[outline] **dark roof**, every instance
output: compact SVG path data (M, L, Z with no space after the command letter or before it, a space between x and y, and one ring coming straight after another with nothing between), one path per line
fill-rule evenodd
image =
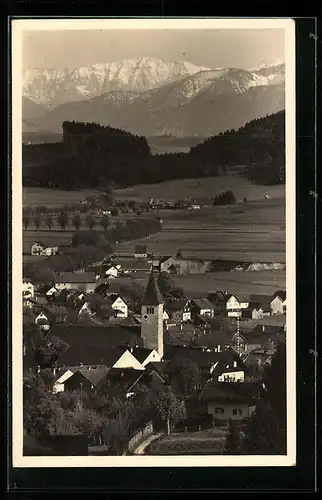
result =
M110 283L100 283L95 289L95 293L100 295L104 295L106 293L110 286Z
M154 349L138 348L133 348L133 350L131 352L136 359L141 363L150 355L153 350Z
M98 353L104 353L112 347L116 347L120 345L135 345L142 346L142 340L140 336L140 327L122 327L117 325L113 326L96 326L92 325L54 325L50 331L50 337L57 337L71 346L79 346L81 353L94 346Z
M57 364L59 366L72 367L84 365L104 365L110 369L124 353L124 349L114 348L116 347L110 347L106 349L97 348L96 346L86 346L86 348L80 344L72 344L60 358Z
M212 310L214 309L214 305L205 297L203 298L195 298L191 299L192 304L196 306L201 310L202 309L208 309Z
M233 361L238 360L238 356L235 352L231 350L216 352L214 350L208 351L198 348L194 348L174 346L166 346L165 352L165 359L186 359L191 361L197 364L201 368L209 368L216 363L220 363L220 373L223 373L227 364L233 364Z
M269 304L271 300L271 296L262 294L251 294L249 297L249 302L251 303L255 303L259 305L265 304Z
M86 272L82 273L64 272L62 273L54 273L54 279L55 283L94 283L96 282L95 273Z
M37 241L35 242L30 246L38 245L43 247L47 247L48 246L41 241Z
M151 265L144 259L139 259L135 258L137 259L118 259L115 261L115 265L119 265L121 266L121 270L135 271L142 270L146 271L150 270Z
M175 261L176 259L170 255L166 256L164 256L160 257L159 262L161 264L167 261L168 259L173 258Z
M164 308L166 310L170 312L182 311L186 305L187 303L187 299L181 299L177 300L170 300L165 303Z
M213 347L220 346L229 345L232 340L232 336L233 335L221 330L210 330L210 331L197 336L196 337L193 342L196 346L209 347Z
M101 366L96 369L92 369L88 370L84 369L79 369L71 376L69 380L74 376L75 376L75 373L80 373L94 385L97 385L105 376L108 371L108 367L104 366Z
M136 245L135 248L135 253L140 254L148 253L147 252L147 245Z
M147 285L145 291L144 297L142 303L143 305L147 305L156 306L162 304L164 302L159 288L155 274L153 270L151 270L151 271Z
M270 335L274 336L280 334L284 335L285 333L284 328L283 326L275 325L265 325L259 324L252 330L248 336L249 336L250 339L252 335L257 335L261 334L266 337Z
M280 290L276 292L273 295L272 299L276 298L277 297L281 298L282 301L285 301L286 297L286 291L284 290Z
M245 382L241 383L229 383L225 382L219 383L208 382L203 390L200 395L200 401L213 401L225 403L233 402L254 404L260 389L259 383L249 383Z
M249 296L245 294L240 294L230 293L226 295L225 302L226 302L233 296L240 302L249 302Z

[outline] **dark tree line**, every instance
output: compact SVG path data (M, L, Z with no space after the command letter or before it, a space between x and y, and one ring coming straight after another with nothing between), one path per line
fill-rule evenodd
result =
M57 154L51 160L49 154L43 154L44 161L32 161L33 152L37 156L37 145L28 150L28 162L24 160L23 174L24 186L40 186L67 189L98 188L102 178L120 187L138 184L156 183L174 179L216 176L225 174L230 166L245 165L247 177L255 182L266 184L276 184L285 182L285 111L276 114L252 121L237 131L231 130L211 138L192 148L189 154L151 155L146 139L112 127L101 127L97 124L89 124L70 122L63 122L64 142L61 148L61 155ZM46 145L39 145L40 151L46 151Z

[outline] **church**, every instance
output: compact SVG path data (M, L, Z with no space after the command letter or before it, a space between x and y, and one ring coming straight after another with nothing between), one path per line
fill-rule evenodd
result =
M162 360L164 353L163 322L163 312L164 302L157 281L156 275L152 268L146 288L141 307L141 336L143 343L145 349L156 349Z

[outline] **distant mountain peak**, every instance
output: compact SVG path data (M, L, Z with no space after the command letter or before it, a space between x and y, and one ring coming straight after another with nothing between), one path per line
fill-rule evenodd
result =
M201 67L187 61L177 61L167 62L153 57L143 56L142 57L110 62L97 63L90 66L84 66L76 68L36 69L25 70L23 77L23 95L48 108L52 108L65 103L96 97L111 91L124 91L143 92L170 83L208 68Z

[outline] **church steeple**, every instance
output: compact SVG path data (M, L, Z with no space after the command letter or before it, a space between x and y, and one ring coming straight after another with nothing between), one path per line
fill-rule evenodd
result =
M156 278L155 274L152 267L148 282L145 292L142 304L152 306L157 306L164 303Z
M162 358L163 356L163 299L157 281L155 273L152 269L149 277L141 307L141 335L145 347L149 349L155 349Z

